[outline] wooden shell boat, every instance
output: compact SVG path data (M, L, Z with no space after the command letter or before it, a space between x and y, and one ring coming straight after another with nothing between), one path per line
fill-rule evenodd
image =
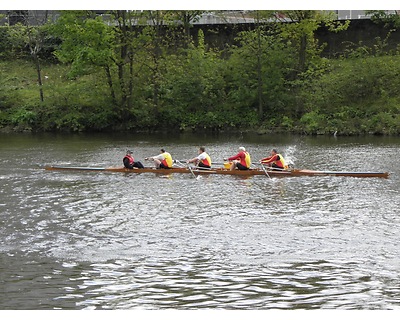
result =
M123 167L82 167L60 166L44 166L44 169L48 170L63 171L96 171L111 172L134 173L153 173L165 175L175 173L187 173L195 175L204 174L208 175L213 174L244 176L251 176L260 175L272 177L286 177L309 176L334 176L357 177L366 177L389 178L389 172L353 172L331 171L323 171L299 169L281 170L274 170L268 169L264 170L260 169L236 170L231 171L224 168L201 169L197 168L182 168L158 169L147 167L143 169L127 169Z

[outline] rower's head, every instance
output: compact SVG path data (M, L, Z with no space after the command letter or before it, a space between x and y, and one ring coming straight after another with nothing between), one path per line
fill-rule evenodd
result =
M276 149L272 149L271 152L272 155L274 155L278 153Z
M163 148L162 147L160 151L163 153L165 153L165 149Z
M132 151L131 150L127 150L126 153L127 155L131 155L132 153Z
M201 146L200 148L199 146L199 153L201 153L205 152L205 147Z
M239 147L239 151L244 151L242 152L246 151L244 147Z

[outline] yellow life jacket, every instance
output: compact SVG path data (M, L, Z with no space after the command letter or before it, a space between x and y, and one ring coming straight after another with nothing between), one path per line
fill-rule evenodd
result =
M248 168L250 168L251 164L251 159L250 154L246 151L244 151L245 155L245 160L247 169Z
M288 169L288 164L287 166L285 160L281 154L276 154L279 156L280 160L276 161L276 164L281 167L285 169Z
M169 154L171 153L165 152L162 154L164 158L165 159L161 162L165 163L163 164L167 166L170 168L171 168L173 164L173 160L171 155Z

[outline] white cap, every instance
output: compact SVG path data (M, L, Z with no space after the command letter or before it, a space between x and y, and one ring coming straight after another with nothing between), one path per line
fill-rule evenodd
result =
M239 150L244 151L245 151L245 148L243 147L239 147Z

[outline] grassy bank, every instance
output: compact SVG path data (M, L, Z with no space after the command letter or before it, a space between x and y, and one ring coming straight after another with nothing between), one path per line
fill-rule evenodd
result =
M0 62L1 77L0 104L0 126L5 130L28 131L69 131L102 130L107 128L110 119L107 119L107 102L104 98L104 90L96 80L96 76L91 75L73 79L67 78L68 67L59 64L55 65L42 64L42 73L44 102L40 102L39 88L35 66L29 61L20 60L14 61Z

